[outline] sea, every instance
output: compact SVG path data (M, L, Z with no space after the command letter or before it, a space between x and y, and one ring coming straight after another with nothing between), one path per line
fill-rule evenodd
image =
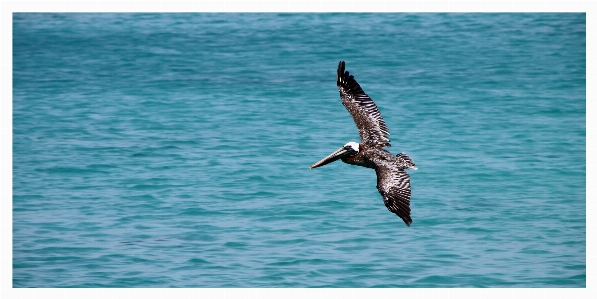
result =
M586 13L14 13L12 23L13 66L12 140L12 288L562 288L586 288ZM410 171L412 226L387 210L376 187L375 170L336 162L311 170L309 166L359 136L353 120L341 102L335 80L339 61L346 61L346 68L376 104L390 131L392 154L407 153L419 169Z

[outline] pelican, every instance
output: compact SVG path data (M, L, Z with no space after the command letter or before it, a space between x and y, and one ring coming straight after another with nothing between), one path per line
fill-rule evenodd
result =
M340 159L345 163L375 169L377 177L377 188L383 199L387 209L398 216L410 227L412 220L410 216L410 199L411 195L410 178L405 169L417 170L413 161L405 152L394 156L383 147L390 147L389 131L377 107L373 101L362 89L352 75L345 71L345 62L340 60L337 72L337 84L342 102L354 120L360 135L360 143L354 142L349 142L339 149L311 166L311 169L323 166Z

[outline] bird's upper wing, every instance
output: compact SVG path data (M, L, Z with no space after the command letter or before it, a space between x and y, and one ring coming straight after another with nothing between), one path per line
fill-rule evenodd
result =
M381 195L388 210L396 214L409 226L412 222L410 215L411 210L410 205L411 190L410 185L410 177L403 169L389 163L385 163L376 163L375 168L377 176L377 188Z
M383 147L385 146L390 147L389 131L377 107L371 98L367 95L349 72L345 70L345 61L340 61L337 72L337 84L342 102L353 118L357 126L362 143Z

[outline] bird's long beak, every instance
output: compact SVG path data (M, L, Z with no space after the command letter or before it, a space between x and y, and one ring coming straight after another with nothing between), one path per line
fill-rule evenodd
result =
M312 168L316 168L330 163L342 158L342 157L346 156L349 152L348 150L343 147L342 147L326 157L309 167L312 169Z

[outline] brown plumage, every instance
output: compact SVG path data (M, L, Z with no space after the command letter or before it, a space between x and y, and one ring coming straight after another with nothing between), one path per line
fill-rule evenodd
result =
M337 84L343 104L351 115L358 129L361 141L360 143L350 142L335 152L311 166L311 168L319 167L339 159L348 164L375 169L377 177L377 188L381 195L388 210L396 214L409 226L412 222L410 215L410 199L411 195L410 178L404 169L417 169L412 159L403 152L395 156L382 148L390 146L389 131L377 107L370 97L364 92L353 76L346 71L344 61L340 61L337 72Z

